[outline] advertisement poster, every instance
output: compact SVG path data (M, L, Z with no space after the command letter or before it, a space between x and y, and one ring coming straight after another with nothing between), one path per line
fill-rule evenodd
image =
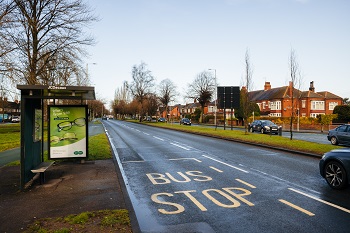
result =
M63 158L86 158L88 154L87 149L87 144L88 140L87 135L87 106L65 105L49 106L49 136L50 140L49 147L49 155L50 159Z
M34 114L35 114L34 119L34 138L34 142L40 141L42 138L42 110L40 109L35 109Z

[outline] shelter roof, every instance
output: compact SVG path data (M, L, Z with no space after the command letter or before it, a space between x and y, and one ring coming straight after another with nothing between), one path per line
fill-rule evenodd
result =
M17 89L21 90L21 95L27 96L35 98L52 99L74 99L91 100L95 100L95 92L94 87L88 86L58 86L38 85L17 85Z

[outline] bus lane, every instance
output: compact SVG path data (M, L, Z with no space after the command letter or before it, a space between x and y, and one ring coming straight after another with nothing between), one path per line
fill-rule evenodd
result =
M186 232L190 231L207 232L236 232L240 231L249 232L325 232L334 229L338 232L345 232L341 229L349 229L347 209L339 205L326 204L319 193L281 178L276 174L270 174L263 170L236 162L232 159L224 160L214 154L207 154L181 141L168 140L164 137L143 132L143 134L156 140L141 139L133 147L133 158L139 158L135 160L129 160L122 158L121 166L127 178L127 183L134 207L142 232ZM331 212L331 216L323 214Z

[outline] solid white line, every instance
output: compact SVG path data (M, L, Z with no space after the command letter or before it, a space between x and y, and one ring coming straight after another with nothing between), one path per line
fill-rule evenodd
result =
M347 213L350 213L350 210L347 209L342 207L326 201L315 197L311 195L304 193L298 190L291 188L287 188L290 190L305 196L320 202L326 204L330 206L338 209L343 211Z
M245 170L234 166L221 161L215 159L205 155L202 155L202 156L217 162L223 164L232 168L236 169L245 173L249 173L249 172Z
M174 143L169 143L171 144L178 147L188 151L189 150L191 150L185 147Z
M159 140L164 141L164 139L154 136L153 135L154 138Z

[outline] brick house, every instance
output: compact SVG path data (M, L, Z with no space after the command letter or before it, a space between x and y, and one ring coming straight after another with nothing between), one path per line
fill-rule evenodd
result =
M19 116L20 114L20 102L17 100L13 102L12 101L8 101L7 98L4 98L0 97L0 121L2 121L3 116L5 120L9 120L10 119L14 116Z
M294 109L299 110L300 117L315 117L320 114L332 114L335 106L343 104L343 99L336 95L327 91L319 92L315 92L314 82L312 80L308 91L301 91L297 89L293 88L292 82L287 86L272 88L270 82L265 82L264 89L262 90L253 91L249 92L249 97L251 101L256 103L259 106L262 116L281 117L291 117L292 108L292 92L293 90L294 102Z

